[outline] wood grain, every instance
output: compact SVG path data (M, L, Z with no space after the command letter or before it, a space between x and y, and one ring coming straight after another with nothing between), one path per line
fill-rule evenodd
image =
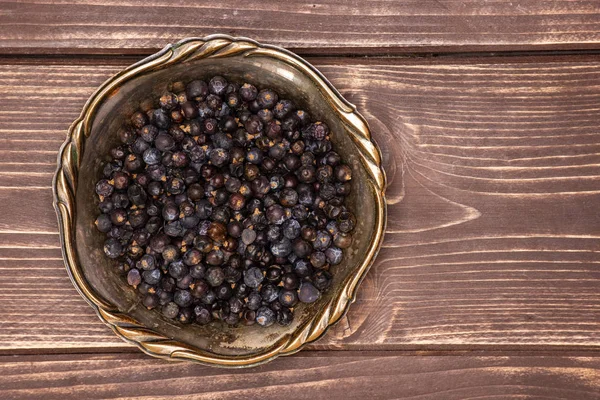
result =
M598 348L600 341L600 266L597 204L600 200L600 134L597 127L600 99L600 61L595 57L579 58L562 57L532 58L513 57L489 59L314 59L317 66L366 117L383 151L388 179L389 220L385 244L347 317L313 348L358 349L415 349L553 348ZM109 76L133 60L58 59L4 59L0 65L0 196L4 205L0 218L0 349L6 352L125 347L97 318L72 287L63 269L49 187L57 150L67 128L93 90Z
M264 42L290 47L304 54L343 54L421 52L525 50L548 49L598 49L600 41L600 1L557 0L553 1L523 0L485 2L457 0L364 1L356 0L288 1L268 0L197 2L155 0L147 1L86 0L82 1L62 0L58 1L22 0L24 1L0 1L0 52L24 54L39 53L92 53L96 54L119 53L146 54L186 37L221 33L251 37Z
M0 397L4 399L105 399L158 398L181 399L279 399L283 397L298 399L324 398L333 399L395 398L436 399L522 399L527 398L592 400L600 397L600 361L597 357L465 356L401 356L393 352L377 353L304 352L293 357L277 360L267 365L247 370L221 370L185 363L171 363L138 355L77 355L0 357Z

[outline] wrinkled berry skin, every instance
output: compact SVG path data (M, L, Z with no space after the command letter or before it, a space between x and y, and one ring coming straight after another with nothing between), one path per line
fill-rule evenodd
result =
M356 186L350 166L332 144L337 132L324 121L313 120L309 113L275 91L258 83L238 82L225 75L169 83L165 92L152 99L141 99L142 110L135 110L120 129L114 132L118 145L111 148L100 167L98 179L94 189L99 210L93 224L104 237L102 249L126 284L138 293L140 305L175 324L225 324L229 326L287 326L293 323L295 310L301 305L318 302L331 287L336 270L353 244L352 234L361 221L344 200Z

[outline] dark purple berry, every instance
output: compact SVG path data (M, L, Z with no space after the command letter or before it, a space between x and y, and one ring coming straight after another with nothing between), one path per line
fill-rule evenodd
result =
M208 86L205 81L198 80L194 80L188 84L186 88L186 92L188 99L204 100L208 94Z
M298 296L297 291L293 290L282 290L279 295L279 301L283 306L288 307L294 307L298 302Z
M168 318L172 319L176 318L179 313L179 307L176 303L172 302L170 302L163 306L162 311L163 315Z
M128 272L127 277L127 283L135 288L142 282L142 278L139 270L135 268L133 268Z
M262 282L264 277L262 271L256 267L252 267L245 271L244 271L243 275L244 279L244 283L249 287L254 288L258 288Z
M260 326L267 327L273 325L276 319L276 315L274 311L267 307L261 307L257 310L256 315L256 321Z
M113 192L115 187L111 184L110 184L108 180L104 179L99 181L96 185L96 193L100 196L106 197L110 196Z
M240 87L239 92L240 96L243 101L248 102L255 100L258 94L258 91L256 87L250 84L246 83Z
M258 105L261 109L271 109L275 106L278 101L278 94L273 91L269 89L262 89L258 94L256 98Z
M226 90L227 90L228 83L224 77L220 76L215 76L209 81L208 86L209 92L216 95L220 96L224 95Z
M320 296L319 290L309 282L303 282L300 287L298 294L298 298L300 302L307 303L312 303L318 300Z

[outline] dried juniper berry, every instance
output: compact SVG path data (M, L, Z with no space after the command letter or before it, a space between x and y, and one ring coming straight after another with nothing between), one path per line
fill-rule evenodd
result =
M110 216L106 214L100 214L97 218L95 222L96 227L100 232L107 233L111 230L112 226L112 224Z
M244 83L240 88L239 93L242 100L246 102L250 102L256 99L258 92L257 88L255 86L248 83Z
M277 323L282 326L286 326L291 324L293 321L293 314L291 310L287 308L280 309L282 310L277 311Z
M248 287L253 288L258 288L261 284L264 278L263 273L260 269L261 268L253 267L243 272L243 276L244 282Z
M306 303L312 303L318 300L320 296L320 291L312 284L308 282L303 282L300 287L298 294L299 301Z
M205 81L199 80L194 80L189 83L186 87L186 92L188 100L189 99L204 100L208 94L208 86Z
M172 302L168 302L170 303L165 304L162 309L162 312L164 316L170 319L172 319L176 318L179 313L179 307L176 303Z
M267 307L261 307L257 310L256 315L256 322L261 326L266 327L270 326L274 324L276 319L276 316L275 312L271 309Z

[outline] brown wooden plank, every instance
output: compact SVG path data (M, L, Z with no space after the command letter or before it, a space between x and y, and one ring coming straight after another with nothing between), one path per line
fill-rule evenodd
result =
M393 352L379 353L304 352L260 367L244 370L222 370L186 363L176 363L152 359L143 355L77 355L0 357L0 397L8 399L103 399L158 398L181 399L280 399L284 397L298 399L324 398L335 399L393 398L442 399L514 399L533 398L556 399L597 399L600 394L600 360L596 357L526 356L403 356Z
M388 179L389 222L384 246L347 317L313 348L370 349L477 349L486 348L593 347L600 346L599 242L597 205L600 199L600 133L597 128L600 99L600 60L593 58L516 58L484 59L314 59L319 69L365 114L383 151ZM62 266L50 189L52 164L66 129L95 87L131 60L10 60L0 64L0 137L9 144L0 144L0 196L4 210L0 216L0 349L6 352L116 347L126 348L97 318L72 287ZM29 180L16 178L20 168L36 174Z
M292 48L305 54L326 53L376 53L510 50L557 49L598 49L600 44L600 2L596 0L580 1L565 0L547 1L530 0L483 2L459 0L362 1L358 0L335 0L282 2L278 0L201 2L155 0L147 1L54 1L50 3L37 0L0 1L0 52L25 54L32 53L126 53L147 54L182 38L219 33L252 37L258 40Z

